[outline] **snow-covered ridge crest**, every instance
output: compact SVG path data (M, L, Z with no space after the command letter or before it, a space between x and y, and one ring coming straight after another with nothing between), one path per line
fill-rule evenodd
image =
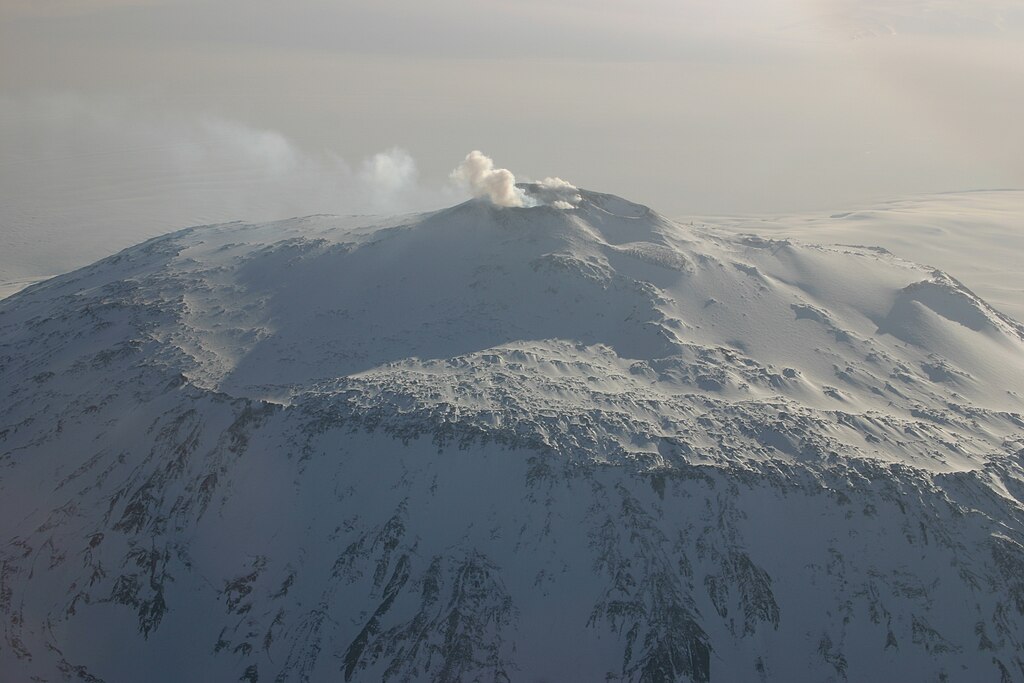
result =
M822 246L693 228L616 196L548 183L511 185L537 203L505 207L484 196L438 212L386 218L315 216L272 223L202 226L157 238L0 302L0 670L21 679L150 680L617 680L621 681L858 680L1020 679L1024 591L1024 333L1019 322L998 313L953 277L867 247ZM571 208L559 208L549 192L575 192Z

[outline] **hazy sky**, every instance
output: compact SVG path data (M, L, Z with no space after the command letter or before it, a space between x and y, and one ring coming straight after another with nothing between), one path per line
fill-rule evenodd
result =
M367 212L425 208L459 200L446 176L468 151L479 147L521 177L561 176L583 187L618 193L672 215L809 210L921 192L1024 186L1024 2L976 0L517 0L290 0L0 0L0 226L6 240L31 240L34 231L69 220L94 231L132 221L151 232L194 222L328 212Z

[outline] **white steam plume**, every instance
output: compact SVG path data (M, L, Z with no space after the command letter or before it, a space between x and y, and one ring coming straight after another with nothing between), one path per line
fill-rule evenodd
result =
M527 184L525 188L516 186L515 176L508 169L494 168L494 161L478 150L474 150L467 155L463 161L451 174L451 178L470 191L474 197L486 197L495 205L505 207L520 207L549 206L557 209L566 210L576 208L582 199L577 187L558 177L548 177L539 182Z
M557 209L566 210L576 208L582 199L577 187L567 181L557 177L548 177L537 183L537 188L533 193L536 200Z
M460 165L451 173L451 177L457 182L468 188L474 197L488 197L494 205L506 207L522 207L530 204L523 190L516 187L514 175L508 169L495 169L493 160L478 150L474 150L468 154Z

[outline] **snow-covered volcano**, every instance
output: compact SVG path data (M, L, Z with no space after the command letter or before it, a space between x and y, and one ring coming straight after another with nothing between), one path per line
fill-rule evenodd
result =
M205 225L158 238L0 301L0 669L5 680L485 681L1024 680L1024 326L994 310L952 277L869 247L825 247L694 229L611 195L582 191L573 208L499 208L479 199L440 212L387 219L319 216L266 224Z

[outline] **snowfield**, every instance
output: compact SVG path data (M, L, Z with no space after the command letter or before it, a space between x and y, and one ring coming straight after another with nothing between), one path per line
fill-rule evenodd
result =
M316 216L262 224L232 223L191 228L154 239L0 301L0 669L9 680L478 681L1024 681L1024 327L1012 317L1012 294L997 306L941 268L937 251L925 267L874 245L883 229L850 240L843 216L793 227L816 242L853 242L870 246L821 246L791 237L781 225L724 221L717 227L693 227L614 196L581 190L575 207L502 208L478 199L439 212L377 219Z
M751 232L777 238L790 238L819 243L863 244L883 247L902 257L951 272L994 307L1020 320L1024 320L1024 253L1024 190L996 190L935 194L894 200L830 214L805 214L765 217L708 217L701 221L730 231Z

